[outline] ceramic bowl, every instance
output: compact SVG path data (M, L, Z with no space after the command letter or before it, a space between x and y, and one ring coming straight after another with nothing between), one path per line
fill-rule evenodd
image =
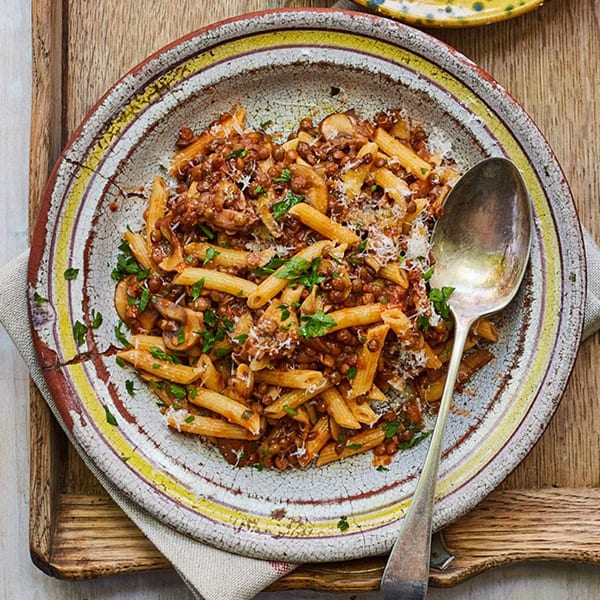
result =
M353 0L358 4L368 8L380 14L395 18L413 25L429 27L462 27L484 25L501 21L521 15L543 4L543 0L520 0L516 2L508 0L365 0Z
M115 364L117 316L113 308L114 283L111 278L124 228L139 229L152 177L169 161L180 126L202 127L238 102L247 108L250 127L270 119L286 132L305 115L316 119L334 111L354 108L367 117L384 108L400 107L423 124L433 143L455 158L461 171L490 155L505 156L517 164L530 192L535 218L530 267L517 298L499 318L500 340L494 347L495 360L480 371L455 400L457 410L450 416L440 471L433 527L441 528L476 505L521 461L546 427L563 391L578 348L583 312L585 273L581 233L567 183L544 137L514 100L472 62L432 37L404 25L374 15L324 10L266 12L233 19L188 35L148 58L114 85L78 127L51 175L34 232L29 271L30 314L36 349L64 429L77 446L124 493L157 518L185 534L227 550L256 557L298 562L349 559L385 552L391 547L414 489L428 445L424 443L397 455L387 471L377 471L366 454L320 468L280 472L233 468L217 452L193 438L168 429L151 394L140 381L131 396L125 386L132 373ZM89 328L78 346L73 331L79 321ZM66 269L78 269L77 277L65 280ZM104 318L97 328L91 326L99 313ZM337 527L343 516L350 527Z

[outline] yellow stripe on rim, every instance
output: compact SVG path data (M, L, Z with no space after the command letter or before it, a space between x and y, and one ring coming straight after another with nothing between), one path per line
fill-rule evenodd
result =
M62 275L69 264L73 217L77 212L92 174L113 142L138 114L169 87L178 84L184 78L216 62L275 46L321 46L325 44L349 51L358 51L401 64L443 85L451 94L468 104L471 111L482 120L503 147L508 157L520 168L529 191L539 223L547 264L546 299L539 343L540 349L530 370L530 384L514 402L501 427L496 429L486 445L473 454L468 463L460 466L441 481L439 489L442 495L461 485L474 475L469 466L482 464L508 441L530 408L530 401L545 373L547 351L552 347L558 325L557 308L560 304L559 247L554 225L540 182L519 145L502 122L466 86L449 74L420 56L385 42L350 33L313 30L296 30L259 34L224 43L191 59L154 81L117 116L100 140L90 151L65 202L65 214L68 218L61 219L56 236L57 241L53 277L55 306L68 307L69 292ZM199 499L164 473L158 473L154 466L137 456L116 428L106 423L102 409L96 401L90 402L85 399L95 397L95 393L81 366L73 366L70 370L77 393L104 436L122 456L132 456L130 465L145 479L161 487L173 499L204 515L224 523L239 523L241 516L239 512ZM325 521L308 525L285 520L247 515L255 530L285 535L310 536L337 535L337 521ZM385 524L397 518L398 511L406 508L408 501L400 505L384 508L357 517L354 522L367 528ZM66 312L59 315L59 342L66 356L74 356L78 351L73 340L71 317Z

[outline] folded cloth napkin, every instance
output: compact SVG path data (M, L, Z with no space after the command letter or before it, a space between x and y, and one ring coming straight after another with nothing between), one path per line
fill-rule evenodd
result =
M254 559L232 554L198 542L161 523L123 495L104 475L95 468L77 446L76 440L71 440L87 465L113 499L149 539L170 562L196 597L205 600L249 600L270 584L295 568L293 564ZM3 300L0 304L0 320L22 356L35 383L53 412L58 414L35 354L27 314L27 251L0 270L0 287L3 291ZM589 336L600 328L600 248L585 229L584 238L588 272L587 295L584 324L584 338Z
M207 600L249 600L270 584L295 568L292 564L261 560L235 555L201 543L179 533L170 527L158 521L125 496L92 464L78 446L76 440L70 439L91 471L113 499L157 548L171 563L196 598ZM26 363L32 378L54 414L58 416L57 410L44 378L36 357L28 321L27 306L27 274L28 252L25 252L0 270L0 287L2 294L0 305L0 320Z

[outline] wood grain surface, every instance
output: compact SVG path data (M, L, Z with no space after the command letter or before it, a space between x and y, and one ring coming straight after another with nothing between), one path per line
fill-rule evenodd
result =
M478 508L443 531L446 544L456 557L448 571L430 574L433 585L450 586L490 567L525 559L564 559L600 563L600 376L597 368L600 338L597 334L583 343L565 396L548 429L523 463ZM70 133L107 87L143 58L179 36L216 21L254 10L304 6L331 7L334 0L292 1L228 0L212 2L157 0L153 2L106 0L90 3L83 0L34 0L32 4L33 54L33 93L30 174L30 217L33 221L48 173ZM549 0L540 8L519 18L484 27L430 31L475 61L514 96L544 132L569 180L582 223L600 240L600 171L596 167L600 149L600 108L596 99L600 91L600 0ZM59 578L82 579L110 574L168 568L168 563L110 500L70 446L40 396L31 389L31 470L30 545L33 559L41 569ZM302 567L275 584L276 589L304 588L354 592L378 589L384 558Z

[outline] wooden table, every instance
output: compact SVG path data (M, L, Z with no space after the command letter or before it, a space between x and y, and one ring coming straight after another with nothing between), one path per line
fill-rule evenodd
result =
M598 407L600 376L596 367L600 337L596 335L583 344L566 394L546 433L521 465L479 508L445 530L445 541L457 558L448 571L431 575L434 586L451 586L488 567L521 559L569 559L600 564L600 411ZM218 20L253 10L303 6L332 7L334 0L226 0L218 2L155 0L151 3L134 0L69 1L33 0L33 84L30 215L35 218L40 194L49 170L68 136L98 97L112 82L147 55L185 33ZM544 131L570 182L582 223L600 240L600 171L596 166L600 150L599 70L600 50L600 0L548 0L544 6L522 17L485 27L430 31L474 60L511 92ZM94 576L169 568L165 560L113 504L70 447L38 395L31 392L31 478L30 543L35 563L50 574L67 579L85 579ZM274 588L305 588L354 592L378 589L383 560L371 559L352 563L303 567L280 581Z

